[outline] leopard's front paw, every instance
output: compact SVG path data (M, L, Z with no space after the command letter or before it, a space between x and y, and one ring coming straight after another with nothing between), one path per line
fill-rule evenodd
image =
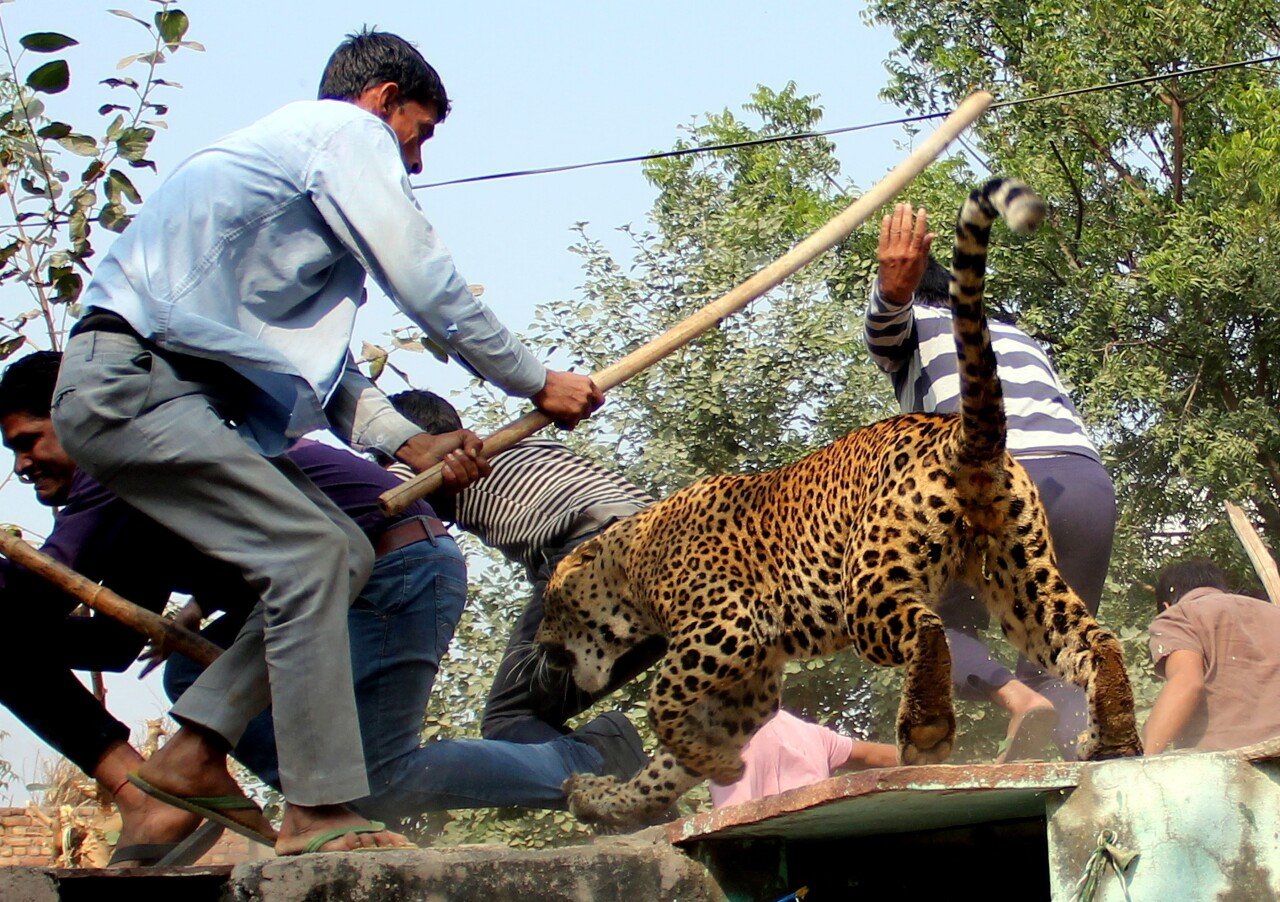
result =
M1143 747L1135 728L1124 731L1119 737L1103 739L1096 730L1081 732L1077 746L1077 756L1079 760L1094 761L1128 757L1138 757L1143 755Z
M900 762L905 765L931 764L945 761L953 749L955 733L955 718L951 712L923 719L916 721L905 718L898 724L898 741Z

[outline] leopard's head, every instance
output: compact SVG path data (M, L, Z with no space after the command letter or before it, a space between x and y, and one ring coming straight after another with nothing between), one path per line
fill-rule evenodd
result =
M614 666L622 655L658 632L653 617L639 604L624 565L626 547L633 530L630 520L621 520L603 534L579 546L559 564L548 582L543 599L544 617L535 637L552 665L571 671L575 683L586 693L600 692L608 684Z

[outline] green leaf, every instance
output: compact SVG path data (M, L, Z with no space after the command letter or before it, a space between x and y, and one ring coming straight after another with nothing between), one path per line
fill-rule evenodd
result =
M124 129L116 139L117 150L120 156L127 161L142 161L147 151L149 143L155 137L155 129L140 127Z
M77 300L83 288L83 278L80 274L75 272L69 267L59 267L57 275L51 280L55 291L52 301L59 304L71 303Z
M149 31L152 30L151 26L145 21L132 13L125 10L117 9L110 9L107 11L111 14L134 21L141 25Z
M116 141L123 128L124 119L123 115L117 115L108 127L105 133L105 137L107 141Z
M79 42L63 34L52 32L39 32L26 35L20 38L20 43L25 49L40 53L52 53L78 44Z
M195 41L181 41L179 46L199 52L204 52L206 48L202 43Z
M97 155L98 149L97 142L91 136L74 133L57 139L59 144L77 155L89 157Z
M436 359L442 363L449 363L449 356L447 351L442 348L425 335L418 338L424 349L431 353Z
M137 81L129 77L120 78L110 77L99 82L113 88L126 87L136 89L140 86ZM153 83L159 83L158 79Z
M109 197L113 203L118 203L121 195L134 204L139 204L142 200L141 196L127 176L118 170L112 169L108 176L106 189Z
M43 197L48 195L48 191L44 188L36 185L34 181L29 177L24 176L20 180L21 187L30 194Z
M78 208L69 216L68 228L73 247L78 253L86 245L89 232L88 219L84 209Z
M185 13L177 9L156 12L155 17L156 25L164 42L171 46L178 44L182 39L189 27L189 19Z
M105 115L113 111L123 111L127 112L131 109L127 106L118 104L105 104L99 107L98 112L101 115Z
M46 139L59 139L71 134L71 126L65 123L57 122L53 122L36 131L36 135L41 138Z
M69 68L65 60L54 60L39 67L31 72L26 79L26 85L36 91L52 94L61 92L69 86Z
M104 228L117 233L122 232L131 219L122 205L107 202L102 208L99 214L98 221Z

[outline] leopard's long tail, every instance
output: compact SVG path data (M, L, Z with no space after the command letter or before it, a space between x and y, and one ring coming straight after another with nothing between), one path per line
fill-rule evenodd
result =
M1003 216L1012 230L1020 234L1031 233L1040 224L1046 209L1042 200L1023 183L1010 179L993 179L971 193L962 206L957 222L950 292L953 315L953 328L959 363L962 426L958 461L967 468L979 469L1001 459L1005 449L1006 427L1002 390L983 306L985 272L991 227L997 216Z

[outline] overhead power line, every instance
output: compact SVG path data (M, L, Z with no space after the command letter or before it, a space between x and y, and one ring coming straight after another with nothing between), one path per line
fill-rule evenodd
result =
M414 190L566 172L584 169L709 153L747 147L833 136L897 125L904 125L944 118L952 113L952 109L939 112L909 116L837 128L756 138L742 141L692 147L581 163L509 171L415 185ZM992 103L991 110L1037 103L1197 75L1280 61L1280 54L1247 60L1217 64L1055 92L1049 94Z

